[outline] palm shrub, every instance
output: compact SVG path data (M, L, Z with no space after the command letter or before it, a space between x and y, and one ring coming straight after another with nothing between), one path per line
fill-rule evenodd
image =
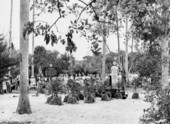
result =
M49 92L51 92L51 97L50 95L47 99L47 103L51 104L52 105L62 105L63 104L62 101L61 97L58 95L63 89L63 86L61 82L57 77L56 79L55 79L51 81L49 86L48 87Z
M142 78L140 77L136 78L132 81L132 83L134 87L134 91L132 95L132 99L139 99L139 93L137 92L137 88L140 84L141 86Z
M83 102L88 103L94 103L95 101L95 95L96 91L95 84L95 79L91 78L92 79L85 79L84 82L84 89L85 101Z
M95 92L95 96L97 97L101 97L102 93L105 89L104 85L103 85L101 80L96 80L94 86L96 91Z
M118 99L122 99L123 97L121 93L120 92L116 92L114 95L114 98Z
M79 95L81 94L82 96L81 91L81 85L76 82L75 80L69 79L67 83L68 89L69 91L67 96L65 96L64 101L65 102L73 104L79 103L78 102L80 99ZM81 98L82 100L82 97Z
M111 96L110 95L112 94L108 93L104 93L103 95L102 93L101 100L102 101L110 101L111 100Z

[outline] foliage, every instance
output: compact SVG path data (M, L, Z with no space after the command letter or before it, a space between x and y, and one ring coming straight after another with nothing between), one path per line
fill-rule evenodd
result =
M47 88L49 93L51 93L51 96L47 98L47 103L51 104L52 105L62 105L62 103L61 96L58 96L59 93L62 92L63 88L63 85L62 85L60 80L57 78L56 79L52 79L51 84L50 82L50 86L49 84Z
M88 103L94 103L95 101L96 88L95 84L96 80L95 79L91 77L90 79L85 79L84 82L84 89L85 101L83 102Z
M170 122L170 103L169 99L170 99L169 91L170 93L169 89L161 90L163 89L160 89L152 91L153 92L151 96L147 98L149 98L150 99L151 105L149 108L144 110L144 114L140 120L143 124L149 124L153 123L158 124L169 124Z
M123 97L121 93L117 92L114 94L114 98L118 99L122 99Z
M60 97L58 96L53 96L49 103L51 105L63 105L61 98L61 95Z
M69 62L70 58L67 54L61 54L59 57L59 52L57 51L51 51L47 50L42 46L37 46L35 49L34 53L34 57L35 71L36 76L39 72L40 74L39 69L43 70L45 67L49 67L50 64L57 69L57 74L65 73L65 70L66 72L69 68L70 64Z
M49 104L53 97L52 95L48 97L46 103L48 103Z
M101 101L110 101L111 99L111 97L109 97L108 93L104 93L106 94L102 94L101 99Z
M61 82L57 77L56 79L52 79L51 84L52 95L54 95L58 96L59 93L63 90L63 86Z
M139 93L133 93L132 95L132 99L139 99Z
M63 102L67 102L68 101L68 97L70 96L66 95L64 98Z
M85 56L83 61L82 64L82 65L84 69L84 73L85 75L90 74L101 74L101 70L102 64L101 60L102 56L100 55L96 57L92 56Z
M82 88L80 84L78 83L75 82L77 81L70 79L69 79L67 83L68 89L70 91L66 97L65 95L64 102L65 102L73 104L74 104L78 103L76 102L79 101L80 97L79 99L79 96L81 93Z
M73 104L77 104L78 102L77 103L78 99L76 96L72 95L68 95L67 103Z
M72 53L74 51L75 52L77 48L75 44L72 40L73 36L73 30L69 30L71 31L67 33L69 34L66 35L67 39L67 43L66 50L67 51L70 53Z
M0 36L0 89L2 88L2 84L3 78L5 75L6 74L7 74L9 70L8 68L10 67L18 64L18 62L17 58L13 57L10 57L9 54L7 47L7 45L4 41L5 38L4 37L1 33Z
M91 94L90 94L86 96L85 99L84 103L94 103L95 101L95 97Z

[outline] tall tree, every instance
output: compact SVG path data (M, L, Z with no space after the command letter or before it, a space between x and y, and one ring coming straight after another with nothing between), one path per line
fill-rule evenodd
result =
M18 105L17 109L17 113L20 114L28 114L32 112L31 109L29 98L28 85L29 76L28 71L28 59L29 41L28 30L26 30L26 27L29 21L29 0L20 0L20 48L21 52L20 61L20 93Z
M162 68L162 77L161 84L163 85L163 89L167 87L168 86L168 82L169 64L169 50L168 46L169 38L169 31L170 27L169 23L170 17L169 19L170 14L169 13L169 9L170 1L168 0L160 1L162 0L145 1L147 0L142 1L138 1L136 0L134 6L135 10L133 16L134 16L133 21L133 23L135 27L135 35L146 42L148 42L150 45L150 53L154 52L153 51L153 45L158 42L161 47L161 58L162 64L161 62Z

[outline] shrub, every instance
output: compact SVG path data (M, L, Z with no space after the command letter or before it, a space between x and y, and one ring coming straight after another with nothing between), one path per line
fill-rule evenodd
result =
M50 101L51 101L53 96L49 96L47 99L46 103L50 103Z
M54 105L63 105L61 98L62 97L54 96L53 96L50 102L49 103L49 104Z
M84 95L80 93L79 95L79 99L82 100L84 100Z
M103 94L102 93L101 100L102 101L110 101L111 99L108 95L107 93Z
M123 97L121 93L117 92L114 94L114 98L118 99L122 99L122 97Z
M139 93L133 93L132 98L133 99L139 99Z
M78 100L76 101L79 101L79 96L76 94L74 94L73 97L74 97Z
M68 96L67 94L64 98L63 102L68 102Z
M111 92L107 92L108 97L111 98L112 98L112 96Z
M94 103L95 101L95 97L92 95L87 95L85 99L84 103Z
M73 104L77 104L78 102L77 103L77 98L75 96L69 95L68 97L68 101L66 102Z
M170 90L166 89L167 90L158 89L160 90L152 91L155 93L149 94L150 96L148 97L151 103L151 105L148 109L144 109L144 114L140 119L140 120L142 123L143 124L169 124L170 122L170 93L169 95L170 91Z

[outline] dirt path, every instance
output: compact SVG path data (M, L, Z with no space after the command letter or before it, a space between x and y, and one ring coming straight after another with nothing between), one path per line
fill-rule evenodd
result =
M31 93L30 96L31 106L33 113L28 115L26 114L22 115L18 115L15 111L16 111L19 95L17 94L10 94L0 95L0 122L5 121L12 121L27 122L31 124L138 124L139 122L139 118L143 113L143 109L149 107L148 103L143 102L142 98L137 100L132 100L131 97L130 99L131 95L129 92L129 96L128 99L124 100L120 100L114 99L108 102L100 101L100 98L96 98L96 103L92 104L88 104L83 102L84 101L79 101L79 104L73 105L64 103L64 105L60 106L49 105L45 103L47 98L46 96L41 94L39 97L33 97ZM13 96L17 96L18 97L13 97Z

